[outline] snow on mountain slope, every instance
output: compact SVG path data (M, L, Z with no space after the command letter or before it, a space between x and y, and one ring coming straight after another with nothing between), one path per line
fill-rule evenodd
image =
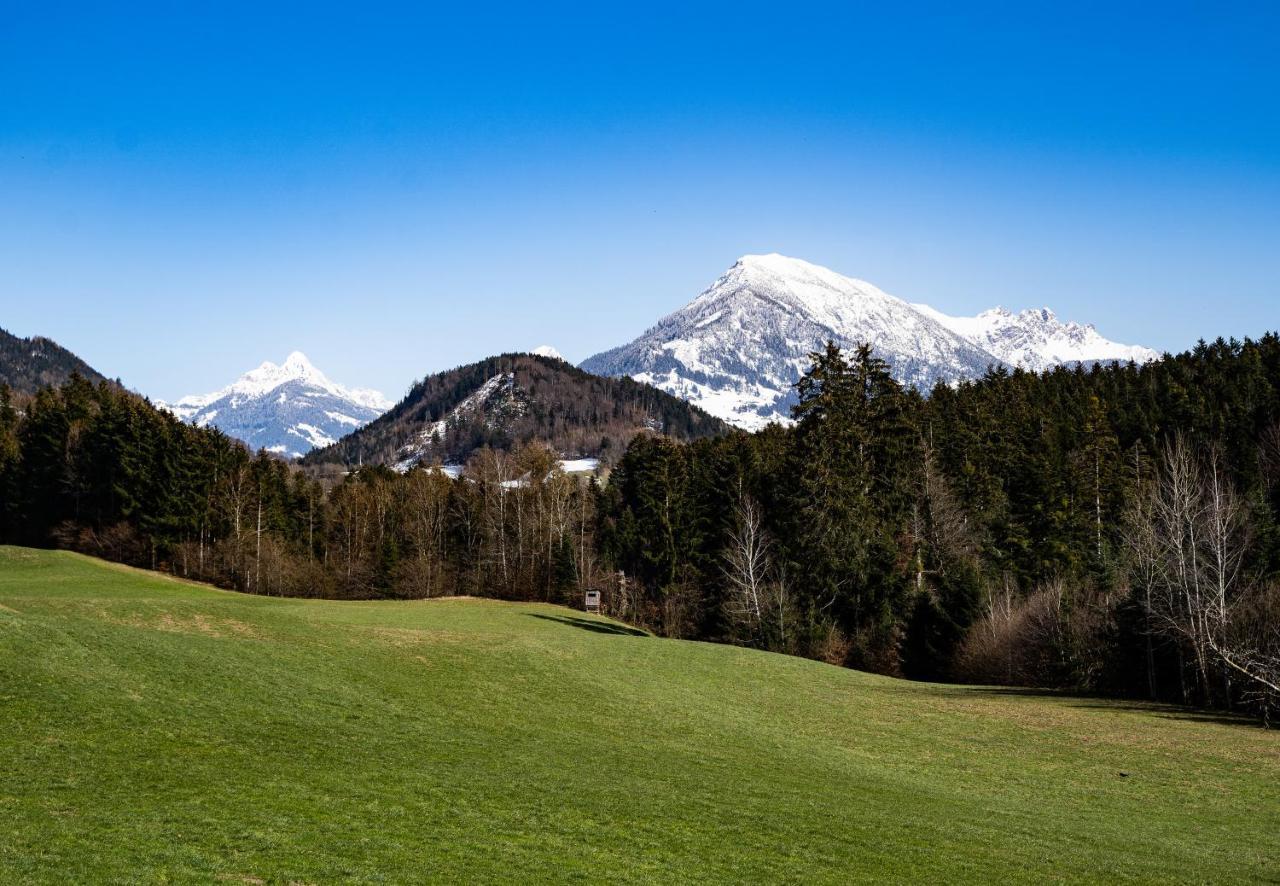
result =
M595 376L558 359L521 352L503 354L427 376L415 383L401 401L377 419L340 439L336 444L308 453L302 461L308 465L382 465L406 470L416 465L464 465L483 448L513 453L535 443L549 448L574 465L586 458L613 465L638 433L662 434L683 441L724 433L724 423L680 399L629 380Z
M1039 372L1059 364L1106 362L1146 362L1159 356L1157 352L1142 346L1116 343L1101 336L1092 325L1060 321L1049 308L1024 310L1016 314L1000 307L985 311L975 317L954 317L943 314L926 305L914 304L916 309L932 317L946 327L980 345L1009 365Z
M773 421L787 421L796 398L792 385L808 367L808 355L832 339L844 348L868 342L903 383L926 389L939 381L949 383L981 375L992 365L1010 364L1042 369L1063 362L1152 358L1154 351L1108 342L1091 327L1059 323L1047 309L1014 315L997 309L974 318L952 318L923 305L914 305L886 293L871 284L798 259L772 254L745 256L689 304L660 321L633 342L588 358L581 367L596 374L634 377L692 402L714 415L750 431Z
M257 449L263 449L290 457L297 457L316 447L327 445L386 411L392 404L379 392L368 389L349 389L333 382L311 364L304 354L294 351L280 366L267 361L223 389L208 394L187 396L173 403L157 403L183 420L201 426L213 426Z
M999 362L992 354L903 301L867 283L797 259L774 255L746 255L690 304L663 319L634 342L589 358L581 367L596 374L627 375L694 402L712 414L746 429L757 429L771 421L786 420L796 395L791 387L808 366L808 355L830 339L846 347L869 341L901 381L923 387L983 373L988 365Z
M484 409L485 415L484 422L488 429L497 429L505 422L523 413L527 406L527 395L517 386L514 373L505 372L493 376L455 406L445 417L426 426L397 452L398 460L392 467L399 472L405 472L418 463L429 460L444 440L450 427L457 427Z

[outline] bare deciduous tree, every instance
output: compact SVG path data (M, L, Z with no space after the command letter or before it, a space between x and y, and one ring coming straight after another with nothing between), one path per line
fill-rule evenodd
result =
M1202 698L1211 701L1216 691L1214 676L1222 679L1223 702L1231 702L1230 674L1247 678L1254 691L1280 697L1280 658L1264 633L1261 639L1250 615L1256 612L1258 595L1264 592L1246 568L1251 541L1249 514L1245 503L1226 476L1218 451L1211 446L1199 455L1180 437L1166 448L1158 481L1145 488L1129 511L1124 537L1127 544L1130 579L1140 592L1154 628L1190 649Z
M747 626L753 638L758 638L763 625L764 611L763 598L770 568L770 550L772 543L763 527L760 510L754 500L739 491L733 523L724 554L724 574L730 591L726 605L731 618L739 624Z
M774 541L764 525L764 515L758 503L739 489L734 514L734 523L730 530L723 556L722 568L728 591L725 598L726 613L739 632L752 642L766 648L781 651L790 650L792 641L787 629L793 620L792 603L784 564L773 557Z
M429 597L443 593L447 553L447 537L450 519L449 509L451 481L442 471L433 468L412 470L404 481L405 510L404 525L406 534L411 543L411 555L401 567L401 584L414 596Z

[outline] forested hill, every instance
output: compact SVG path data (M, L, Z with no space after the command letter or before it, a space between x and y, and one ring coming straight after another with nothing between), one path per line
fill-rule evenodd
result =
M1280 711L1280 338L1270 333L1255 341L1218 341L1146 364L1059 368L1042 374L996 369L977 381L937 386L927 399L897 383L867 347L850 354L830 345L800 381L795 426L674 446L660 440L637 440L614 470L602 496L596 536L603 560L624 573L661 631L686 636L729 636L753 645L911 677L1060 687L1202 705Z
M419 462L462 462L478 448L510 449L535 440L563 454L608 459L619 456L636 433L655 432L683 441L723 433L728 426L697 407L653 387L625 378L618 379L596 376L555 358L522 353L501 355L424 378L389 412L330 446L308 453L303 464L375 464L407 466Z
M30 395L43 386L61 386L75 373L94 383L105 378L73 353L49 339L41 337L19 338L0 327L0 384L6 384L17 394Z

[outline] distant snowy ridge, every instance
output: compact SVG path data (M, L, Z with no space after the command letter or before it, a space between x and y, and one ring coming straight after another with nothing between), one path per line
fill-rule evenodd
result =
M229 398L238 401L260 398L289 382L301 382L340 399L371 409L386 411L392 404L379 392L371 389L347 388L331 381L318 369L314 367L303 352L295 351L288 355L284 363L280 365L267 361L243 375L230 385L212 393L201 395L190 395L170 404L162 404L180 418L187 419L196 412L214 402Z
M581 367L596 374L634 377L692 402L724 420L750 430L774 421L787 421L796 397L792 386L808 366L808 355L832 339L845 348L869 342L902 382L926 389L939 381L950 383L982 375L990 366L1017 365L1040 369L1060 363L1153 358L1154 351L1107 342L1090 326L1059 323L1049 310L1014 315L998 309L973 318L955 318L889 295L868 282L850 278L802 260L773 254L744 256L692 302L663 319L631 343L591 357Z
M263 449L290 457L297 457L316 447L328 445L386 411L392 404L379 392L369 389L350 389L331 381L300 352L294 351L281 365L265 362L222 389L208 394L187 396L173 403L157 402L159 406L198 426L213 426L257 449Z
M931 317L953 331L980 345L1008 365L1034 371L1041 371L1063 364L1104 362L1146 362L1157 358L1159 354L1150 348L1113 342L1100 335L1092 324L1059 321L1050 308L1024 310L1015 314L1001 307L990 309L974 317L951 317L923 304L913 304L914 308Z

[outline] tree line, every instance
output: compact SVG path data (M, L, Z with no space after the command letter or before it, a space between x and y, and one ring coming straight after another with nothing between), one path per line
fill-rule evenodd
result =
M77 376L61 388L46 388L20 403L0 385L0 541L63 547L252 593L358 599L466 594L563 601L598 570L593 540L596 488L562 472L555 452L536 443L511 452L481 449L466 466L464 480L454 481L437 469L416 469L404 475L370 465L326 484L265 451L255 454L215 429L187 425L114 384L92 384Z
M254 593L359 598L470 594L575 603L586 586L603 589L606 612L670 636L732 642L913 678L1043 686L1269 712L1280 697L1280 340L1272 334L1257 341L1219 341L1148 364L1061 368L1041 374L995 369L982 378L922 394L898 384L869 347L822 350L798 384L794 425L679 442L652 432L635 436L605 483L565 476L553 451L538 443L475 452L458 480L424 467L400 474L372 465L324 480L262 452L256 455L213 429L190 427L117 386L78 379L19 400L0 387L0 540L69 547Z
M799 383L793 426L678 445L660 438L637 438L602 491L597 536L603 560L635 578L625 602L630 615L673 635L726 640L912 678L1056 687L1209 706L1273 709L1280 694L1280 342L1271 334L1258 341L1220 341L1149 364L1060 368L1042 374L995 369L976 381L937 387L926 397L897 383L868 346L847 352L828 344Z

